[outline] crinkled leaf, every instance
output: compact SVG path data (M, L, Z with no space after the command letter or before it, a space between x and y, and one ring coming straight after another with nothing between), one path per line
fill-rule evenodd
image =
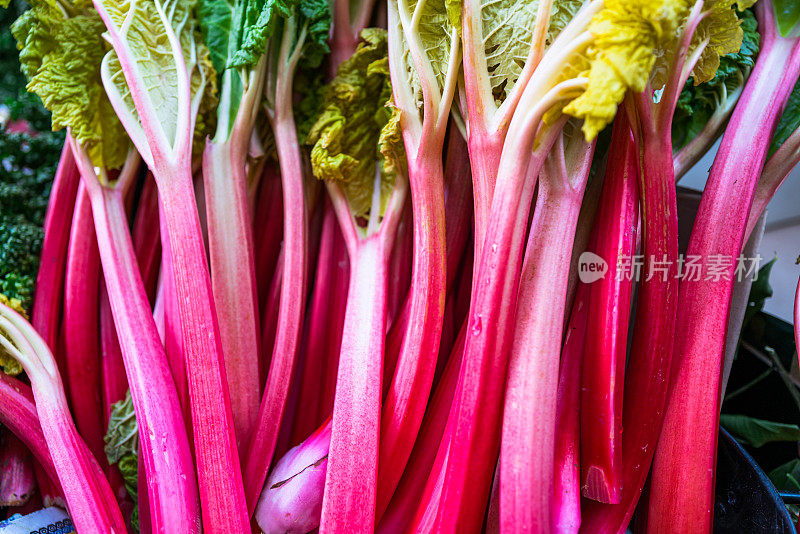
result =
M696 46L702 42L709 41L692 72L692 76L695 84L701 84L714 78L720 65L720 58L725 55L739 52L744 38L744 32L734 4L731 0L711 0L704 5L704 9L708 13L699 24L692 38L692 47Z
M489 78L493 94L498 105L507 97L517 82L529 55L540 0L481 0L481 11L483 38ZM554 0L551 7L551 17L548 30L547 43L549 45L583 5L586 0Z
M422 5L419 20L417 35L424 54L431 67L435 79L430 82L437 84L440 90L443 86L447 75L453 39L458 30L451 24L455 6L447 0L426 0ZM405 39L401 39L403 50L403 62L408 82L417 107L422 110L423 100L422 86ZM410 0L406 3L409 20L413 15L419 0ZM400 10L397 0L390 0L393 4L395 9Z
M800 429L797 425L764 420L743 415L721 414L719 423L738 440L757 448L769 443L775 442L800 441Z
M130 392L128 392L123 400L117 402L112 405L112 411L109 419L108 430L105 436L105 451L110 463L116 463L125 455L137 452L139 440L138 433L138 426L135 416L133 404Z
M367 216L371 207L375 178L379 163L384 161L381 183L381 209L384 209L393 187L394 175L390 172L398 170L402 149L402 140L399 129L399 112L390 105L391 91L387 54L386 31L377 29L366 29L361 34L363 40L353 56L341 64L336 76L326 89L323 110L307 137L312 144L311 159L314 175L321 179L334 181L340 185L348 199L351 211L356 217Z
M117 465L123 477L126 488L133 499L137 501L138 463L139 435L130 390L124 399L113 404L108 424L108 428L105 438L105 452L109 463Z
M719 58L719 65L713 78L705 83L696 84L694 78L690 77L680 94L674 116L672 129L673 149L679 149L700 133L716 110L724 104L724 99L743 84L749 71L753 66L759 49L760 35L757 31L757 23L752 11L747 10L739 13L743 35L741 47L737 52L730 53Z
M298 97L297 103L293 107L298 139L304 144L310 131L323 110L326 87L324 80L326 74L320 69L306 69L298 71L293 85Z
M156 0L99 0L126 43L136 70L139 83L151 103L155 116L170 144L175 142L180 103L182 98L201 99L195 123L195 140L205 134L213 124L213 115L208 111L216 107L216 75L210 53L200 39L200 35L195 26L194 11L196 3L192 0L175 0L164 7L170 26L165 25L159 15ZM125 104L132 117L138 121L138 115L126 80L115 50L110 50L106 57L108 72L106 90ZM170 31L178 37L186 65L191 74L191 95L181 95L178 86L178 70L169 39ZM128 17L132 18L129 24L124 24Z
M231 54L228 63L228 67L253 67L265 53L270 39L278 30L281 19L291 16L298 0L251 0L241 3L241 23L243 30L241 44L235 52Z
M52 126L54 130L69 127L77 141L86 147L92 160L96 165L117 168L125 161L129 146L128 138L109 102L100 78L100 64L107 48L102 38L104 26L94 9L85 9L69 16L52 2L37 0L32 3L32 8L23 14L13 26L12 31L18 43L22 69L29 81L27 88L39 96L47 109L52 112Z
M588 77L588 86L580 96L567 104L563 111L567 114L584 120L583 130L587 140L592 140L613 118L627 90L641 93L646 87L656 60L656 54L672 41L683 17L688 10L688 2L680 0L608 0L602 10L593 17L589 28L594 38L586 53L585 61L578 60L581 76Z
M19 375L23 370L21 364L14 358L6 352L4 348L0 345L0 369L5 373L12 376ZM26 315L21 303L18 299L10 298L0 292L0 303L4 304L24 316Z
M792 134L800 127L800 81L798 81L793 88L775 131L770 147L768 156L772 156L775 152L788 138Z
M252 68L266 52L270 38L282 31L284 27L283 21L293 16L296 35L292 36L294 46L301 45L301 63L311 67L317 67L329 50L327 42L331 23L331 13L327 0L248 0L242 8L242 25L243 31L241 44L235 52L230 55L229 66L238 68L247 67ZM302 34L302 43L298 43Z

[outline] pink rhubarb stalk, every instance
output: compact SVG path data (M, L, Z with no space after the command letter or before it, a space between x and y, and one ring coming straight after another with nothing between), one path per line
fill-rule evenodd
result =
M633 341L627 364L623 396L622 491L619 504L602 504L590 501L583 507L582 530L601 533L623 532L627 527L645 484L662 426L675 333L678 294L678 275L677 208L674 167L671 138L672 121L678 97L705 46L701 44L689 57L689 49L695 29L705 15L702 1L697 1L689 14L670 68L669 78L658 103L654 103L651 88L630 97L626 105L629 119L639 150L639 191L641 210L642 253L645 259L638 292Z
M294 31L294 19L287 19L278 59L278 73L268 73L267 85L275 91L274 109L270 118L275 138L281 173L284 215L283 271L278 320L267 382L260 404L257 425L251 438L244 465L244 487L248 512L252 514L264 484L276 447L289 392L300 343L306 295L308 232L308 215L303 165L292 109L293 76L302 46L297 44L293 53L290 36Z
M150 301L154 302L157 287L161 257L161 243L159 227L159 212L157 187L151 173L147 174L144 182L135 215L132 231L133 245L146 292Z
M380 210L380 191L373 194L373 204L366 237L360 237L360 231L348 208L346 199L337 184L328 184L350 258L351 272L341 345L332 418L332 429L321 520L320 532L374 532L378 486L379 438L381 427L381 382L386 330L388 263L399 220L402 215L407 185L405 177L397 176L393 193L382 220L378 221Z
M154 528L159 531L171 532L186 529L197 532L200 527L200 512L191 453L178 398L161 341L153 319L134 253L124 203L125 192L132 179L135 158L130 157L116 184L101 183L84 149L75 143L76 155L84 184L91 200L98 242L109 298L139 427L144 465L147 476L147 489Z
M19 439L20 439L36 459L38 465L45 479L49 478L55 485L58 493L62 492L57 473L38 416L31 387L4 373L0 373L0 422Z
M703 273L699 278L690 277L682 280L678 302L679 309L670 387L663 428L654 460L650 497L648 532L710 532L713 514L714 480L720 396L718 392L727 321L736 260L742 247L748 214L774 129L800 71L800 38L782 38L777 34L771 2L767 0L758 5L757 11L762 37L761 49L755 66L727 128L713 164L693 229L687 253L688 257L699 256L703 258ZM725 263L719 277L710 275L713 258L724 258Z
M555 474L552 519L554 531L565 534L577 533L581 522L580 499L580 452L581 416L580 389L590 292L589 286L582 284L578 286L565 336L560 365L556 412L555 463Z
M80 177L72 152L66 142L58 166L52 187L44 227L44 239L42 247L41 261L37 277L32 316L32 323L51 349L55 351L59 329L59 323L61 316L65 270L70 230Z
M27 321L5 305L0 304L0 346L10 355L19 361L31 381L37 413L55 468L64 491L72 521L78 531L102 534L124 534L126 528L114 495L99 465L79 435L71 418L60 376L52 354L44 341Z
M92 453L102 465L107 464L104 449L105 425L103 419L104 411L102 407L100 351L98 331L99 327L99 304L100 260L89 197L82 183L78 191L70 238L66 269L64 299L65 366L68 380L70 405L79 431Z
M257 416L260 390L258 363L260 344L257 294L252 229L247 196L247 177L245 171L246 147L232 140L226 143L208 142L203 157L203 173L209 236L209 252L212 282L222 344L231 405L238 443L241 450L245 448Z
M616 269L621 260L634 258L638 217L638 153L626 115L621 113L615 120L602 195L593 230L593 247L589 249L605 261L610 268L603 278L591 284L581 386L581 470L582 492L585 497L602 502L619 502L622 482L622 397L631 300L633 287L632 277L617 275Z
M180 39L166 14L161 16L159 30L164 32L170 65L158 64L173 73L175 106L165 111L153 101L149 79L144 78L138 65L140 48L129 43L128 25L112 17L101 0L95 0L94 4L108 31L105 35L115 51L130 97L126 101L112 79L107 58L101 69L105 89L114 108L136 148L152 172L156 181L170 245L190 399L196 463L204 531L209 532L244 532L250 528L245 500L222 349L205 249L193 184L191 163L193 138L197 114L206 83L200 70L201 84L193 91L191 82L192 72L200 68L195 62L197 52L192 39ZM194 498L184 495L186 511L193 516ZM151 500L151 508L158 509L163 503ZM154 335L147 337L160 342L153 326ZM177 424L172 424L173 432L177 437ZM193 519L183 524L194 525L197 521ZM182 43L193 47L183 51ZM148 324L152 324L152 316L148 314ZM117 329L122 339L122 328Z
M549 532L554 493L556 416L557 389L569 270L577 221L592 159L594 145L585 143L580 136L576 146L565 147L563 136L559 136L543 168L539 182L537 199L520 278L512 346L508 365L500 455L500 523L502 532Z
M0 450L0 506L4 507L11 506L22 506L29 500L35 490L35 479L32 460L30 454L22 441L13 434L6 432L2 437L2 450Z

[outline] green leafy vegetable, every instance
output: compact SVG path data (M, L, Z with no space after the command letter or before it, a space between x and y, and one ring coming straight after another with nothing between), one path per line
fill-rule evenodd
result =
M113 404L105 440L105 451L109 463L117 465L123 478L126 488L134 503L138 503L138 460L139 440L138 427L134 412L133 402L129 390L124 399ZM135 510L132 522L136 521L138 530L138 505Z
M38 95L52 115L53 129L69 127L77 141L86 147L94 164L112 168L122 166L128 151L128 141L122 126L114 113L101 82L99 66L108 47L102 37L104 25L90 3L83 1L62 5L42 0L33 0L31 9L22 14L12 27L12 32L18 44L22 69L29 82L27 88Z
M800 441L800 429L797 425L764 420L742 415L722 414L720 418L720 424L740 441L757 448L772 442Z
M22 133L9 133L0 126L0 226L0 292L10 298L19 300L24 309L29 310L32 304L34 285L38 269L43 237L42 227L51 186L63 142L63 134L44 133L37 135Z
M376 161L384 161L381 179L381 211L385 208L393 189L394 177L388 170L404 166L404 152L399 125L399 111L391 105L391 85L388 65L386 31L377 29L365 29L361 35L363 41L353 56L341 65L336 76L325 92L323 111L309 133L308 143L313 145L311 160L314 173L318 178L336 182L343 188L353 214L358 217L367 215L371 206L376 173Z
M757 30L757 22L750 9L737 13L740 19L743 38L740 50L719 57L719 65L713 78L703 83L698 83L694 77L689 78L679 97L674 117L672 130L673 150L678 150L701 132L717 109L724 105L727 96L743 85L749 71L753 67L759 48L760 36Z

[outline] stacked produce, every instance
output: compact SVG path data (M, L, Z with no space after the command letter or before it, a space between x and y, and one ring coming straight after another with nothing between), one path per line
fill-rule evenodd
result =
M52 130L66 130L66 141L30 133L14 116L4 122L0 186L0 505L22 513L44 503L64 506L79 532L471 532L624 532L636 511L635 531L711 532L722 369L734 279L743 272L741 251L766 205L800 159L800 7L790 0L125 0L31 0L11 28L28 88L52 115ZM721 138L684 257L679 253L676 182ZM35 157L61 150L57 167Z

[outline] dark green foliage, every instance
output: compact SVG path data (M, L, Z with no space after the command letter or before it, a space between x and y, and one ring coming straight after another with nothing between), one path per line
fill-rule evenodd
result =
M20 70L16 44L8 28L27 7L20 0L13 0L7 9L0 9L0 110L0 115L9 122L24 121L31 133L9 133L0 120L0 293L20 300L24 308L30 311L43 237L42 228L51 186L64 140L64 132L51 133L50 114L43 107L39 97L27 92L25 88L27 81Z
M26 91L27 80L20 70L16 43L9 29L11 25L27 7L21 0L12 0L8 8L0 10L0 105L6 108L10 121L23 120L29 123L33 130L40 131L49 131L51 126L49 113L44 108L39 97Z
M42 225L44 220L50 189L63 142L63 134L48 132L37 135L14 133L10 134L0 127L0 196L0 292L11 298L18 298L29 311L32 303L34 284L39 263L43 237Z
M749 69L753 67L759 49L760 37L757 31L757 22L750 9L739 13L744 36L741 48L739 52L720 57L720 65L714 78L700 85L694 85L694 80L690 77L679 97L673 120L672 133L673 149L678 150L700 133L718 108L724 104L723 97L724 93L729 94L744 82Z

